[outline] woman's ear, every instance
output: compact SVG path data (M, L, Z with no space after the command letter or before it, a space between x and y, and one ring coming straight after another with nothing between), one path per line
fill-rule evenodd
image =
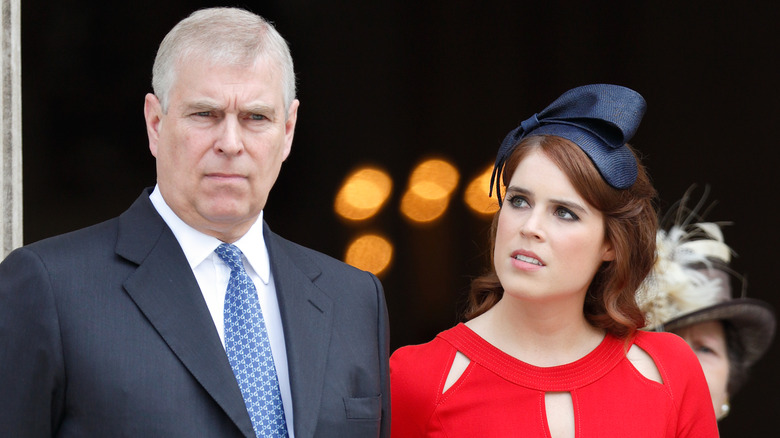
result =
M615 251L611 243L607 241L605 241L603 249L602 258L603 261L611 261L615 260Z

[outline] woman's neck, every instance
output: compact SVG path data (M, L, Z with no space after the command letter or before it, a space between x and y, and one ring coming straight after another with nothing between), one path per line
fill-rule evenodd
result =
M576 361L586 355L598 346L605 336L604 330L591 326L585 318L582 303L541 303L517 300L506 296L492 308L478 317L465 324L488 342L506 353L529 364L542 367L558 366Z

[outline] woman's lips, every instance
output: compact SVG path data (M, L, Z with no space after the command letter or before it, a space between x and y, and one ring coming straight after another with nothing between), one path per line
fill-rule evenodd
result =
M545 264L541 258L534 253L529 251L520 250L512 253L511 257L516 260L525 264L541 267L545 266Z

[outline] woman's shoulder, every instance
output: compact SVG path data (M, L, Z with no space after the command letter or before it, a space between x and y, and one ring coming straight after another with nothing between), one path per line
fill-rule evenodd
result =
M445 338L447 334L458 328L457 326L439 334L432 340L426 343L401 347L390 356L390 367L391 383L394 391L410 386L415 391L434 392L438 389L437 385L443 384L443 380L451 365L457 351Z
M392 354L390 360L390 372L392 411L392 422L393 436L416 436L421 434L425 429L427 422L435 407L447 374L456 353L455 348L439 335L432 340L426 343L401 347Z
M640 330L635 334L634 341L636 345L652 354L654 352L659 355L669 355L673 356L680 354L693 356L693 352L688 344L682 338L675 334L667 332L657 332Z
M664 379L674 381L674 375L690 375L692 372L697 373L701 373L701 366L696 355L690 346L680 337L676 334L665 332L638 331L635 336L634 340L634 344L649 354L652 358Z
M657 332L639 331L634 338L634 344L650 354L661 374L664 386L668 387L669 393L679 407L678 411L680 428L690 427L695 430L698 436L717 436L715 418L709 391L701 365L698 358L692 348L682 338L675 334L666 332Z
M409 368L423 368L433 366L437 363L454 355L455 349L447 342L441 336L454 329L450 329L439 334L435 338L428 342L420 344L403 346L394 351L390 358L391 372Z

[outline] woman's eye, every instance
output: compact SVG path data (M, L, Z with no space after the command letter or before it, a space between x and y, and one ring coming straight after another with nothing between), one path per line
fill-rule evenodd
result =
M520 208L524 207L528 205L528 203L526 199L520 196L514 195L516 196L512 196L509 200L509 203L515 208Z
M578 216L574 214L571 210L561 207L560 207L555 211L555 215L563 219L570 220L578 220L579 218Z
M694 342L690 344L693 350L698 354L715 355L717 356L719 354L716 348L711 347L705 343L701 342Z
M703 344L700 344L695 347L695 351L699 353L717 355L717 354L716 350L708 346Z

